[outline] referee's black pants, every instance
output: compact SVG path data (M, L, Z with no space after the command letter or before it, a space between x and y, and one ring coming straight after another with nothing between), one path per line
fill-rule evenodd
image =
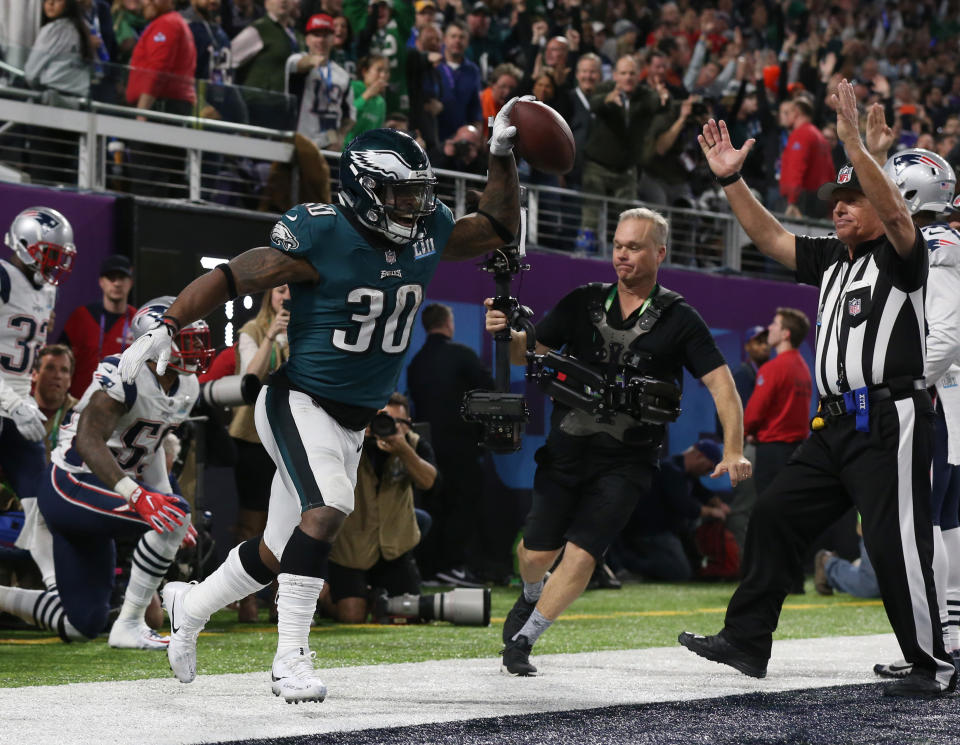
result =
M869 432L856 432L854 415L829 418L827 427L812 434L758 499L748 527L744 558L744 578L728 605L723 637L751 655L768 659L783 602L790 588L792 570L815 537L855 504L862 517L863 539L875 571L886 611L905 659L913 664L916 672L936 679L946 688L955 670L943 646L932 568L933 544L929 497L934 413L928 393L921 390L904 399L883 401L870 405Z

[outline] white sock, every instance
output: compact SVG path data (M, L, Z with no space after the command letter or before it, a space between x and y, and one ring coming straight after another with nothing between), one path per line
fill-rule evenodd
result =
M278 622L278 656L293 648L302 648L306 650L309 646L309 634L319 595L324 585L324 580L320 578L286 573L280 573L278 577L279 590L277 596Z
M933 525L933 567L935 586L944 643L946 649L950 649L949 619L947 609L946 589L949 567L947 553L940 526Z
M84 636L74 628L66 617L59 595L55 592L0 586L0 610L16 616L27 623L49 630L73 640L85 640Z
M941 533L946 552L948 568L945 594L948 614L950 633L950 642L947 648L951 650L960 649L960 527L946 530Z
M136 620L143 621L145 612L153 596L174 558L187 528L187 524L172 532L161 534L151 530L143 534L133 554L129 581L125 593L123 603L117 621Z
M56 590L56 580L52 536L38 507L36 498L21 499L21 504L25 515L24 526L24 532L29 531L29 535L23 534L16 542L17 547L25 549L29 551L33 560L39 569L44 586L49 590Z
M256 592L267 586L252 577L245 571L239 556L240 544L231 550L222 565L209 576L190 590L184 601L184 609L187 615L206 621L213 613L229 604Z

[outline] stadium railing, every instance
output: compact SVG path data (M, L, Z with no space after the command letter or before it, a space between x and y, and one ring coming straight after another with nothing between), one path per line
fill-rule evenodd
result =
M273 164L294 161L293 124L296 112L292 97L282 94L228 85L197 83L197 101L190 116L135 108L122 103L128 67L100 64L85 97L27 88L19 69L0 62L0 180L67 186L96 191L117 191L139 196L173 198L256 210ZM644 204L549 186L525 184L528 243L542 248L605 257L610 255L617 216L622 210ZM791 273L758 253L729 211L647 205L665 214L672 223L667 265L757 276L788 278ZM484 177L438 169L438 195L458 216L467 212L468 191L483 189ZM582 208L588 203L599 207L596 240L591 244L577 239ZM244 104L251 101L262 111L273 110L283 129L249 124L250 113ZM825 235L833 226L819 221L789 221L788 228L806 234ZM339 152L322 152L330 167L332 193L336 193ZM294 167L291 188L292 203L297 203L297 174ZM716 193L710 206L725 204L721 193Z

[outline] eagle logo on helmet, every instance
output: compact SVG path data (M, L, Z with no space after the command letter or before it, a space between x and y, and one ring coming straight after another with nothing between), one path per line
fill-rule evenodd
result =
M350 209L365 227L379 233L393 243L407 244L421 236L426 228L425 219L436 210L434 190L437 181L424 148L407 134L387 129L375 129L362 134L347 145L340 162L340 200L342 205Z
M389 150L363 150L351 153L351 169L355 174L370 173L401 181L433 178L432 169L418 170L402 158L400 154ZM373 183L363 185L368 188L373 188Z

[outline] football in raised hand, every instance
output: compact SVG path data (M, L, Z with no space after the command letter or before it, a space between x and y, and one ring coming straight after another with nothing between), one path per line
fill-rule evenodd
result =
M565 120L553 109L539 101L521 101L516 103L510 113L510 121L517 129L515 149L518 155L528 162L533 168L550 174L561 175L568 173L573 167L575 156L575 142L571 131Z

